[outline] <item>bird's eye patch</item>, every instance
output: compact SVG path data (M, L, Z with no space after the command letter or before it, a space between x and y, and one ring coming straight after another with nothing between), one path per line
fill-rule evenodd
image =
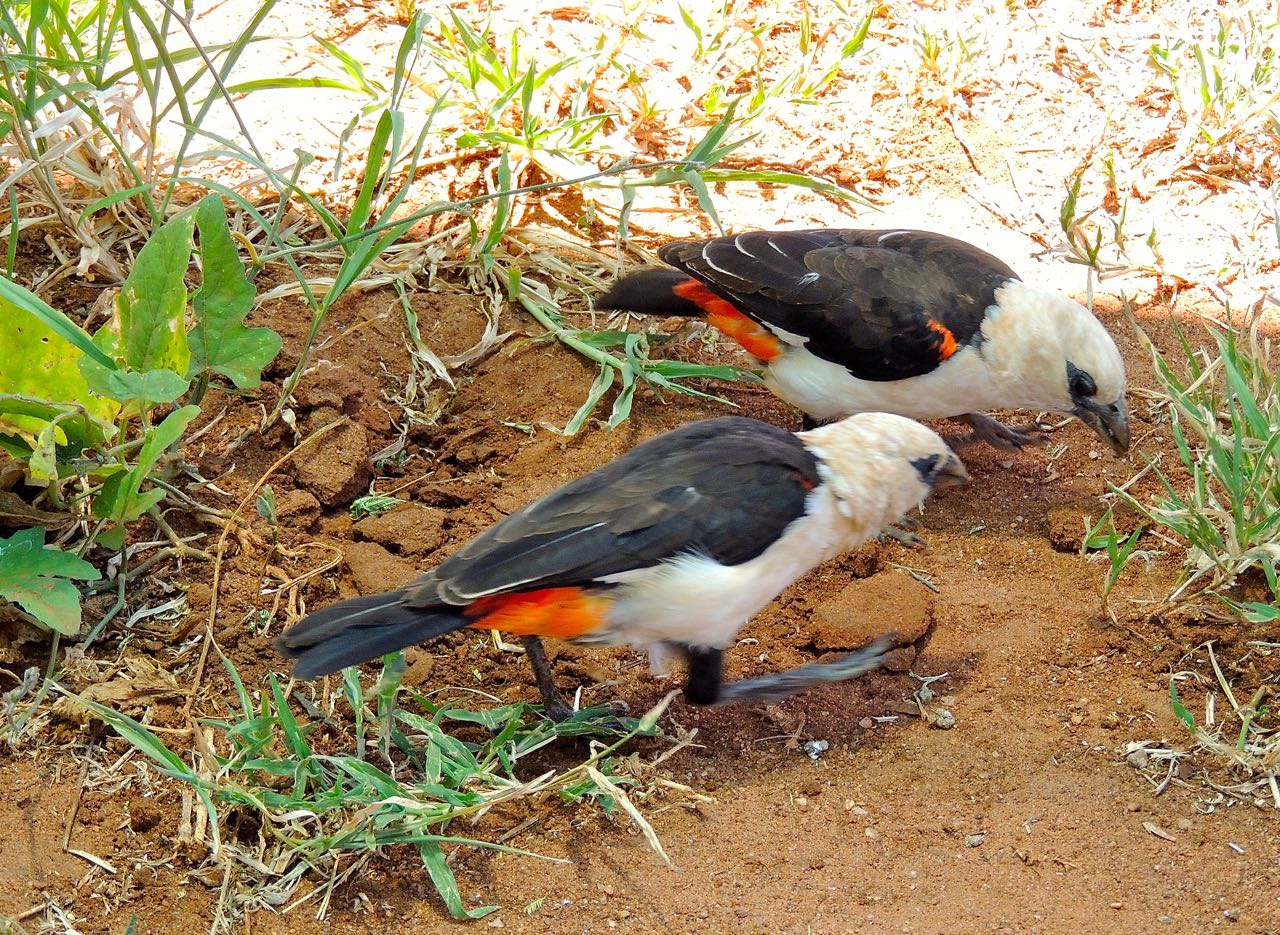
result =
M1078 368L1068 360L1066 366L1069 392L1073 398L1091 397L1095 395L1097 391L1096 385L1090 374Z
M936 469L940 456L936 454L932 454L927 456L911 460L912 465L916 470L923 481L930 482Z

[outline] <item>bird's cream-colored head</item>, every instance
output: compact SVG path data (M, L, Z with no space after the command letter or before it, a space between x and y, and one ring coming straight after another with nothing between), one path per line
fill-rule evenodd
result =
M1111 335L1092 313L1064 295L1012 280L995 292L999 311L984 324L983 333L988 340L982 350L1006 384L1020 386L1024 405L1075 416L1090 427L1119 454L1127 450L1129 443L1128 413L1125 398L1126 379L1123 360Z
M830 486L838 510L857 527L856 539L868 538L921 504L938 487L962 484L969 480L964 465L938 434L912 419L885 413L861 413L798 435L819 460L824 484Z

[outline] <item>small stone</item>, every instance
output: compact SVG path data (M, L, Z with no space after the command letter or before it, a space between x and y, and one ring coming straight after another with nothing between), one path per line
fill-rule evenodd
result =
M864 831L864 835L870 840L877 840L879 836L877 831L872 827L868 826Z
M963 842L966 848L975 848L979 847L985 842L986 832L979 832L966 835Z
M738 908L734 910L734 913L737 918L744 919L748 917L749 913L748 909L742 908Z
M803 744L803 749L806 754L811 760L816 761L829 749L829 744L827 740L818 739L808 741Z
M809 801L807 797L802 795L803 796L797 796L794 800L796 807L803 811L808 809Z
M699 909L696 916L700 919L704 919L708 918L709 914L706 909Z
M1123 909L1123 902L1112 902L1109 907L1114 910L1119 910Z
M954 728L956 724L956 720L955 716L949 709L943 708L938 708L934 713L934 717L931 722L932 726L940 729L947 730Z
M1125 812L1134 813L1141 811L1142 805L1137 802L1130 802L1125 804Z
M1149 763L1149 754L1143 749L1138 749L1129 753L1126 757L1127 762L1133 767L1137 769L1145 769Z
M851 810L852 814L859 816L865 816L869 814L868 810L864 807L855 805Z
M1237 907L1232 907L1223 911L1223 916L1229 921L1235 922L1240 920L1241 916L1241 910Z
M1160 915L1157 919L1158 922L1162 924L1172 924L1174 921L1173 917L1166 915Z
M1186 832L1191 831L1194 825L1190 819L1183 817L1176 822L1176 827L1181 831Z
M864 729L872 729L875 723L871 717L864 717L859 722L859 726Z

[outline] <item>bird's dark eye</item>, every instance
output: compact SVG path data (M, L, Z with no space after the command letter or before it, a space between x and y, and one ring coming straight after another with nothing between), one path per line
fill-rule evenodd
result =
M933 454L927 456L911 460L911 463L918 473L923 481L927 483L932 483L932 478L940 458L938 454Z
M1078 368L1068 360L1066 366L1069 392L1073 398L1079 399L1096 395L1097 389L1096 385L1090 374Z

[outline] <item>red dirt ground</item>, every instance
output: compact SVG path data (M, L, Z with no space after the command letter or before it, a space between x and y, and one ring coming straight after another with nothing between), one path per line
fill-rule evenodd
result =
M900 671L810 692L775 708L696 709L676 700L667 724L697 730L696 744L664 763L662 775L714 797L714 803L647 809L675 868L666 868L632 828L591 811L547 805L535 824L508 842L570 863L467 852L457 860L464 897L505 908L482 924L529 932L666 931L805 932L1136 932L1280 932L1280 845L1273 812L1174 785L1161 796L1119 753L1126 741L1183 736L1170 711L1167 675L1186 647L1217 638L1219 658L1238 659L1253 632L1132 612L1113 624L1102 611L1098 590L1102 569L1076 554L1084 513L1096 515L1106 482L1129 479L1142 457L1167 449L1167 424L1135 395L1135 452L1117 461L1076 424L1054 435L1067 448L1050 466L1048 447L1011 457L982 448L964 450L975 484L943 492L923 515L926 550L874 544L817 570L759 616L728 660L729 676L741 677L790 666L888 629L937 629L912 669L919 675L949 674L931 686L957 721L950 731L926 725L911 699L919 683ZM352 523L345 509L367 456L392 437L376 362L401 373L408 364L384 296L344 302L329 327L337 335L361 320L370 323L329 344L297 407L304 432L347 412L352 422L274 477L290 546L310 540L343 550L347 567L307 585L307 603L396 583L437 560L501 515L662 429L720 411L713 403L643 398L629 423L614 433L591 430L570 441L543 430L532 437L499 421L562 423L573 413L593 375L556 345L526 344L494 354L468 374L440 424L412 437L402 480L382 480L381 491L429 473L406 490L412 513ZM168 845L180 811L177 789L139 780L140 765L81 778L59 757L0 762L0 865L11 869L0 889L0 915L17 915L53 894L73 909L83 932L119 932L134 911L144 933L207 928L217 881L191 875L199 856ZM322 931L443 931L451 927L414 854L392 851L339 891ZM411 651L409 684L474 683L506 699L536 696L522 658L495 653L486 634L466 634L446 647ZM266 634L252 635L240 621L258 606L262 554L238 552L226 568L216 636L251 685L277 664ZM584 686L588 702L620 697L641 711L671 687L650 678L634 652L560 649L557 662L562 687ZM223 459L217 449L254 415L243 408L206 435L202 469L237 499L291 443L283 428ZM454 300L418 296L433 345L445 353L466 347L482 327L480 316ZM1112 605L1163 597L1176 573L1166 559L1123 579ZM289 933L318 930L310 908L290 914L251 913L243 931ZM753 387L729 387L726 393L752 415L794 426L796 415ZM1138 388L1150 382L1137 337L1112 308L1105 317L1119 337ZM69 846L108 859L118 871L111 876L61 849L69 804L87 778ZM163 635L179 623L140 624L130 652L173 650ZM187 621L202 621L209 601L205 574L189 566ZM152 699L152 722L178 727L182 694ZM278 304L269 313L294 348L303 327ZM123 742L98 732L99 764L125 753ZM1162 310L1139 311L1157 340L1168 341ZM796 745L808 739L826 739L831 749L812 762ZM220 711L213 675L197 714ZM53 735L83 741L82 729L61 721ZM494 833L522 821L524 814L487 821ZM190 644L165 666L173 670L195 658ZM934 593L898 566L911 566L935 585Z

